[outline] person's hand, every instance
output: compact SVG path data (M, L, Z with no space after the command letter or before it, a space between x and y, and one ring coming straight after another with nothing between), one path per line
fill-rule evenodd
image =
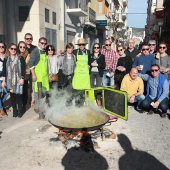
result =
M3 89L6 85L6 82L4 80L1 85Z
M122 66L118 66L117 69L117 70L122 71Z
M138 66L135 68L140 71L142 69L140 68L142 67Z
M22 87L24 83L24 79L22 77L20 80L20 84Z
M110 74L110 78L114 76L114 72L111 72Z
M36 75L32 75L32 79L34 83L37 79Z
M92 65L90 66L96 67L99 65L95 62L94 62L90 64Z
M125 67L122 67L121 71L124 72L122 71L126 71Z
M132 95L130 98L130 103L134 103L135 95Z
M138 54L136 57L140 57L141 56L141 52L139 53Z
M152 106L153 108L157 108L159 105L160 104L159 101L156 101Z
M161 53L157 52L156 57L158 59L160 59L160 54Z

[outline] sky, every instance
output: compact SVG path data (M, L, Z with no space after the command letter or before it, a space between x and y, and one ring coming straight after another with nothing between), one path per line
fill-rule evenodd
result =
M146 13L146 14L128 14L128 25L129 27L144 28L146 24L146 20L147 16L147 0L128 0L128 13Z

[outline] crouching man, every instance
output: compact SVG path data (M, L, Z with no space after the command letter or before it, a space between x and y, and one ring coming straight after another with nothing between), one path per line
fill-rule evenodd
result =
M147 84L146 91L147 92L145 100L142 103L143 108L147 109L149 110L148 115L150 115L154 113L154 111L157 111L163 119L164 118L167 116L167 112L169 103L168 95L169 97L169 83L165 75L161 74L160 72L160 68L157 64L153 64L155 65L152 65L150 71L151 71L151 75L146 75L139 74L139 75L143 80L147 80Z
M127 92L128 96L128 102L132 103L137 102L137 105L136 109L139 113L143 113L143 111L141 105L142 102L145 98L144 94L143 96L144 89L144 85L143 80L139 77L138 76L138 70L136 68L132 68L129 74L124 77L122 81L120 90L125 91Z

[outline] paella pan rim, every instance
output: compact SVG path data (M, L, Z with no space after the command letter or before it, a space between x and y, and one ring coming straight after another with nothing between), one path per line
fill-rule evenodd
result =
M109 120L110 119L108 114L100 111L101 112L94 112L95 111L92 109L89 110L92 111L94 111L92 112L90 113L94 114L92 113L99 114L98 117L102 119L104 119L99 121L100 122L96 122L93 124L88 126L88 124L84 125L86 124L83 125L83 124L75 126L75 125L64 126L67 125L63 123L63 124L60 123L55 121L55 119L48 119L49 123L51 123L54 127L65 130L77 131L80 130L93 130L98 129L105 125ZM70 119L67 120L70 121ZM93 120L94 119L90 120L93 121ZM75 120L77 119L72 119ZM79 121L78 119L77 122ZM61 121L61 118L60 119Z

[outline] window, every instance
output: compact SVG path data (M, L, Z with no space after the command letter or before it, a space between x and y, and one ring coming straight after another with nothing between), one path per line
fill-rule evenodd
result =
M29 21L30 20L29 15L30 7L28 6L19 6L19 21Z
M50 22L49 15L49 10L45 8L45 22L49 23Z
M47 42L48 44L52 44L56 49L57 51L57 31L53 29L49 28L45 28L45 37L47 38Z
M56 25L56 13L54 11L52 14L53 22L53 24Z

